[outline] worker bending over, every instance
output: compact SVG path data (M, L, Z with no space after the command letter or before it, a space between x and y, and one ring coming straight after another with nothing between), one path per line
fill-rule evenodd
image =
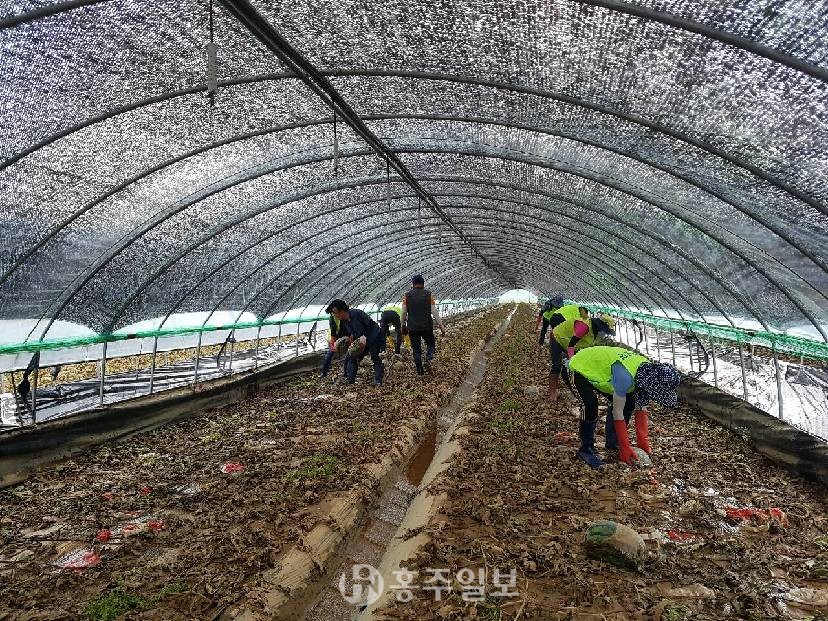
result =
M553 403L557 401L560 393L560 377L563 357L565 352L567 360L571 359L575 353L615 334L615 320L607 314L602 314L598 317L590 317L588 308L576 305L567 305L558 309L552 316L550 323L552 327L552 336L550 340L550 356L549 397Z
M401 349L402 341L402 326L401 322L402 308L398 306L386 306L381 313L380 322L380 328L382 332L384 341L388 339L390 332L390 328L393 327L395 340L394 353L399 354Z
M541 325L540 332L539 345L543 346L545 341L546 333L549 328L552 317L556 311L564 305L563 295L555 294L545 302L538 312L535 327L536 332Z
M334 299L328 307L337 320L344 323L352 342L348 350L345 365L346 383L351 384L355 383L358 368L359 364L366 354L370 354L374 370L374 385L381 385L384 375L384 367L379 355L382 350L384 343L383 335L378 324L363 311L358 309L350 309L347 303L339 299Z
M329 347L322 365L319 377L325 378L330 369L333 359L337 352L336 344L339 339L349 337L349 333L345 324L336 317L333 312L332 305L329 305L324 311L329 314Z
M637 458L631 447L627 427L629 420L634 412L637 447L651 455L648 430L648 403L652 401L669 408L676 408L678 400L676 390L682 379L681 374L669 364L651 361L641 354L621 347L593 346L576 353L569 362L569 368L573 373L575 387L583 403L582 419L579 426L580 448L576 456L595 469L603 464L595 449L595 430L598 419L598 393L602 393L611 398L607 421L612 421L613 439L617 444L620 460L631 465Z
M424 287L424 277L416 274L412 279L412 288L402 297L402 319L403 331L409 335L417 374L422 375L424 371L422 356L422 342L425 341L426 347L426 359L428 363L432 362L436 349L436 343L434 333L434 324L438 326L442 334L445 335L445 330L432 292Z

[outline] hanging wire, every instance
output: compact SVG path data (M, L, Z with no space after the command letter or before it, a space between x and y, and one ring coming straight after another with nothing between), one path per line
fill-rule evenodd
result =
M390 215L391 209L391 197L390 174L390 163L387 157L386 160L386 205L387 211Z
M333 122L333 153L334 175L336 177L338 177L339 151L339 142L337 128L337 116L334 111Z
M215 95L217 91L217 48L214 42L214 25L213 0L209 0L209 41L206 48L207 56L207 93L211 107L215 107Z

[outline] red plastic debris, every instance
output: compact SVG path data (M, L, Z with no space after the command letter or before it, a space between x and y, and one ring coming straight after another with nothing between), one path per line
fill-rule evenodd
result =
M574 433L564 431L556 433L553 437L553 441L557 443L565 443L572 442L575 438Z
M114 494L111 492L106 492L102 494L101 493L101 498L108 501L112 501L114 498Z
M667 535L671 540L676 541L684 542L693 540L697 537L695 534L687 532L673 530L669 530Z
M99 531L96 535L96 540L102 543L106 543L110 539L112 534L109 529L104 528Z
M61 568L69 570L80 571L98 565L101 559L99 554L93 550L80 550L65 557L58 562Z
M138 524L132 523L123 525L122 531L125 536L129 536L136 533L141 531L142 527Z
M152 490L148 486L144 486L139 490L139 494L142 496L146 496L150 494Z
M783 525L787 525L788 521L785 513L781 509L777 508L764 509L750 508L724 507L725 513L728 518L746 521L756 520L762 522L768 521L771 519L775 519Z
M163 520L150 520L147 524L148 528L156 532L161 530L164 528L164 524Z
M221 472L228 474L234 474L242 472L246 467L242 464L234 462L229 462L224 464L221 468Z

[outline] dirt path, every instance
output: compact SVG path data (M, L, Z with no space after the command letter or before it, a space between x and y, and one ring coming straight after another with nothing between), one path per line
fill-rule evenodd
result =
M825 619L828 612L828 492L804 482L755 454L745 442L689 409L667 413L656 408L651 421L654 467L636 470L612 461L596 472L575 459L577 424L575 401L565 388L561 401L554 408L545 400L548 350L541 351L531 330L534 316L523 306L514 318L512 329L494 350L468 422L469 432L461 437L462 449L451 467L434 483L434 494L447 493L448 503L427 529L431 541L407 567L420 573L414 580L413 602L396 602L382 614L392 619L581 619L586 620L659 619ZM582 541L589 523L607 518L621 522L645 536L649 557L639 570L624 569L587 557ZM463 601L457 571L485 569L485 599L478 602ZM493 569L516 570L515 597L493 597ZM445 569L453 590L435 602L434 590L422 590L429 569ZM781 508L775 518L742 520L726 507ZM597 441L606 458L602 436Z
M93 619L213 619L244 595L250 578L274 565L283 551L321 520L328 497L363 486L366 497L373 492L362 482L366 466L377 462L393 447L401 421L409 417L431 417L449 399L468 370L469 353L511 309L499 308L482 313L461 328L453 327L438 345L438 361L431 375L418 379L410 365L394 371L385 386L377 389L363 376L355 387L339 387L308 374L239 404L166 426L40 471L24 484L0 492L0 620ZM84 570L60 569L61 561L91 566Z

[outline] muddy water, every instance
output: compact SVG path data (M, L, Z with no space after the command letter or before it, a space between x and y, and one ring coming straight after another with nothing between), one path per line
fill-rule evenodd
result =
M379 568L387 548L405 517L413 500L418 494L425 475L436 459L443 460L440 449L451 435L450 431L462 410L483 378L486 367L486 355L507 331L513 315L514 309L502 323L498 331L474 357L468 374L448 405L438 412L436 425L427 432L405 471L394 484L381 497L376 508L371 514L361 532L356 535L346 549L341 565L333 573L331 581L323 590L316 603L312 605L304 618L308 621L351 621L357 618L366 606L350 604L343 599L339 585L340 575L345 574L347 594L351 594L352 568L357 564L367 564Z

